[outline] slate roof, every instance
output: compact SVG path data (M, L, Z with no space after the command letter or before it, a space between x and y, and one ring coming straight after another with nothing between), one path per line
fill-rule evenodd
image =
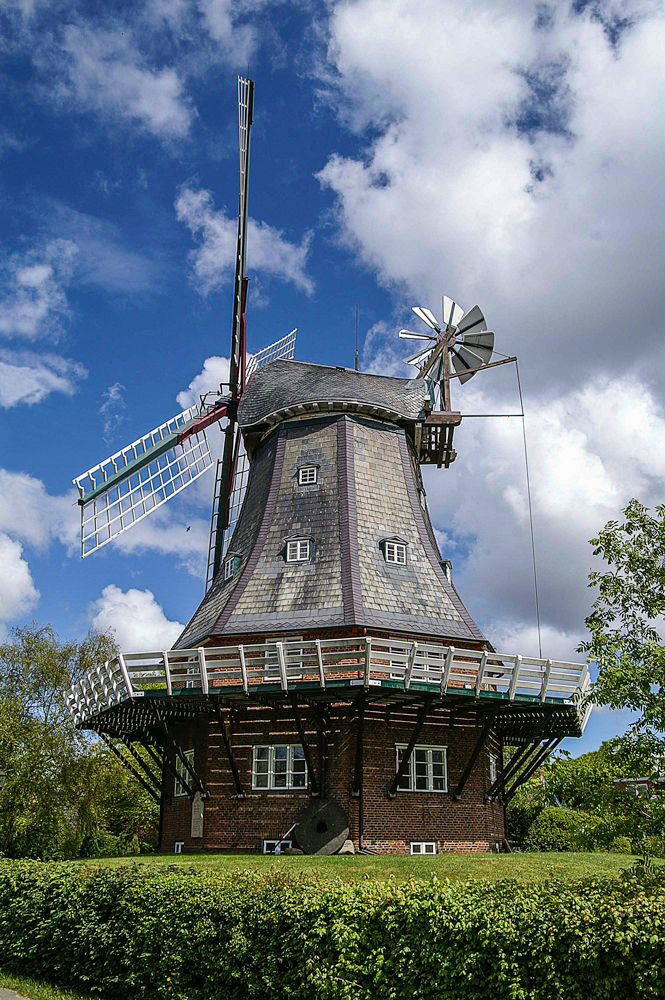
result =
M360 413L337 412L279 420L279 426L260 440L253 453L247 495L230 547L239 557L239 568L228 582L220 572L175 647L190 648L217 637L247 634L295 633L344 626L362 626L447 639L460 645L485 641L446 575L426 507L418 460L402 421L415 419L425 394L415 380L393 379L295 362L276 361L255 375L242 402L240 419L244 427L254 426L281 404L297 405L304 395L315 402L327 379L333 379L337 395L378 406L388 402L392 411L399 404L400 416L379 420ZM294 534L314 539L311 562L294 564L285 562L285 541ZM397 534L407 542L407 566L386 563L381 541ZM312 464L318 466L318 483L299 486L298 467ZM395 397L397 387L405 383L409 391L401 402ZM270 368L280 377L276 380L265 377Z
M257 371L253 376L240 402L238 416L241 427L245 429L264 422L275 422L275 416L285 409L300 407L308 411L338 409L338 404L356 404L367 412L390 414L399 421L414 422L425 418L424 408L429 402L429 394L424 380L372 375L349 369L288 360L275 360Z

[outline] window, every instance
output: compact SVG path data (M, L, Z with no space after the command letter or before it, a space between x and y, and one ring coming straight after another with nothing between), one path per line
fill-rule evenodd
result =
M309 465L298 468L298 485L307 485L316 484L318 480L318 467L313 465Z
M286 562L299 562L308 561L310 557L310 539L298 539L287 542Z
M231 579L235 574L237 566L237 557L231 556L224 561L223 568L223 577L225 581Z
M193 667L188 667L186 671L188 675L200 675L200 668L197 666ZM185 688L188 689L194 688L198 686L198 682L192 679L187 679L185 682Z
M183 849L184 843L183 841L176 841L174 844L174 853L177 854L181 854Z
M298 744L293 745L257 746L253 747L252 770L252 788L256 790L278 790L307 789L307 768L302 746Z
M447 774L446 747L437 747L415 746L406 769L399 785L399 791L447 792ZM399 767L407 747L401 744L396 744L396 766Z
M292 847L292 840L285 840L279 841L274 839L272 840L263 840L263 854L279 854Z
M180 757L176 755L175 768L177 776L175 781L174 796L184 796L188 794L187 789L183 783L184 780L191 787L191 777ZM194 749L185 752L184 756L192 769L194 766Z
M492 753L489 758L489 771L490 785L493 785L497 781L498 775L498 760L496 755Z
M411 851L411 855L433 855L437 853L436 848L436 842L411 842L410 847Z
M384 553L386 562L402 565L406 565L406 544L401 542L385 540L384 545Z

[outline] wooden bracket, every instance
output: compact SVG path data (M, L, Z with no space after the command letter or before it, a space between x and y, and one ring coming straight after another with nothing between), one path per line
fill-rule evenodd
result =
M400 783L409 765L410 759L426 718L431 706L431 699L427 699L420 709L418 713L413 731L410 739L394 778L387 792L387 797L391 799L395 798Z
M485 742L491 726L494 720L492 716L488 716L485 721L483 727L474 747L464 770L455 788L452 792L453 799L457 801L461 798L462 792Z
M237 797L242 798L246 798L246 793L243 786L231 744L229 731L218 704L216 700L210 699L216 717L219 725L222 738L230 765Z
M366 697L364 688L356 698L357 714L354 777L351 793L353 797L359 797L361 791L363 776L364 748L364 734L365 712Z
M307 739L298 707L297 697L294 695L291 700L293 708L295 720L307 767L311 790L311 795L317 797L320 793L320 787L313 764Z

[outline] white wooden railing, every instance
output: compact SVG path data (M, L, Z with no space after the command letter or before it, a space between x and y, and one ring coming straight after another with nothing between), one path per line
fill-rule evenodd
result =
M216 693L216 689L236 687L248 695L251 689L265 685L278 685L284 691L294 690L301 681L323 688L337 681L366 688L387 683L406 690L416 685L436 686L442 694L473 690L474 696L545 702L550 699L575 706L581 728L585 727L591 708L586 697L590 688L589 665L509 654L463 649L438 644L369 637L289 641L140 653L124 653L96 667L73 685L67 703L75 722L81 726L117 703L144 697L147 691L158 690L169 697Z

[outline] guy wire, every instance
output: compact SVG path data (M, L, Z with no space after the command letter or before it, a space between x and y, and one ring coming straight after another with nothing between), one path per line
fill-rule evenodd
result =
M522 419L525 465L527 492L529 515L534 584L535 603L537 623L539 650L539 658L542 658L541 626L540 618L537 573L537 569L534 534L533 518L528 456L524 406L519 373L519 368L517 360L515 360L515 366Z

